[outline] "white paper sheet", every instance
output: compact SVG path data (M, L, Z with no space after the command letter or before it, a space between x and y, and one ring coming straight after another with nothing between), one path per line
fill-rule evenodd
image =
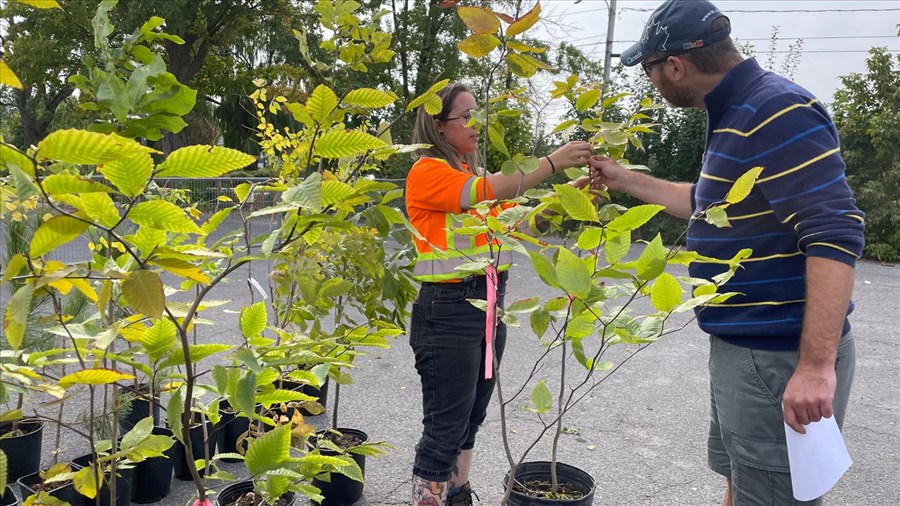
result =
M801 501L810 501L827 493L839 480L852 463L842 436L834 418L823 418L823 419L805 426L806 434L800 434L785 424L785 430L794 498Z

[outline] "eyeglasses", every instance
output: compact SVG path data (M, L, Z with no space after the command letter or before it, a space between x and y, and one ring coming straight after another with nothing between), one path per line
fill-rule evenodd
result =
M469 122L471 118L471 114L467 113L456 117L452 117L446 118L442 121L446 122L459 119L463 119L465 123Z
M666 62L671 55L663 57L654 60L641 62L641 66L647 77L650 77L651 72L651 68L655 65Z

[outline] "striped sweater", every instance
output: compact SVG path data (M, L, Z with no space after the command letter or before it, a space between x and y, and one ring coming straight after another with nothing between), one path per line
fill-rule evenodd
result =
M864 214L858 209L845 177L845 165L840 155L837 131L825 108L806 90L784 78L762 69L753 58L734 67L705 99L708 118L707 143L700 180L692 187L692 204L695 216L711 205L722 202L735 179L757 165L764 168L748 198L727 209L731 227L717 228L697 219L688 231L687 246L703 255L723 259L732 258L741 248L751 248L754 252L722 290L741 293L722 304L698 311L700 329L738 345L769 349L796 349L799 345L805 302L805 265L807 256L825 257L853 266L863 247ZM692 276L709 279L724 270L721 265L695 262L690 269ZM845 333L851 327L845 319Z

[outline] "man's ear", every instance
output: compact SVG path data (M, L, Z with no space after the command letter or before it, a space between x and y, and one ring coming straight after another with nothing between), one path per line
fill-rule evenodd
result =
M672 63L673 77L673 81L681 81L687 77L687 72L694 69L685 59L680 56L672 56L669 58L669 62Z

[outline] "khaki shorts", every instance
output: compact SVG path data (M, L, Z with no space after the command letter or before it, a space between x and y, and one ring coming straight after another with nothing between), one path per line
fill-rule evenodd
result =
M732 480L734 506L747 506L819 505L823 499L803 503L793 499L781 404L784 390L796 366L798 353L794 351L759 350L734 345L711 335L709 366L710 376L711 414L708 444L708 462L712 470ZM855 345L849 332L839 344L836 366L837 385L833 402L833 411L838 426L843 425L855 368Z

